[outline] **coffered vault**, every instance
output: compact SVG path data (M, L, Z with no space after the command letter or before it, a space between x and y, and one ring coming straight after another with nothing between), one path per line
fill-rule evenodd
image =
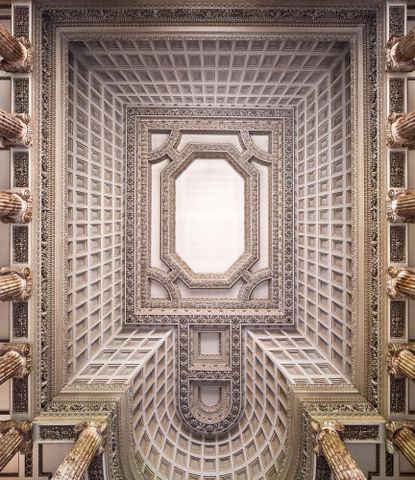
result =
M39 325L31 399L37 442L34 449L40 477L57 468L50 459L59 440L62 450L74 437L73 424L86 417L108 422L106 453L101 467L109 478L236 480L322 478L327 463L313 460L309 419L318 432L323 418L335 416L345 425L344 439L365 475L371 478L395 478L383 447L386 405L380 350L380 317L385 309L380 274L385 266L380 221L383 171L378 124L384 114L379 98L384 75L378 65L383 35L383 3L372 1L368 7L335 8L331 7L210 8L76 8L39 2L34 6L34 49L38 62L33 87L36 172L32 238L34 257L34 296L29 311Z

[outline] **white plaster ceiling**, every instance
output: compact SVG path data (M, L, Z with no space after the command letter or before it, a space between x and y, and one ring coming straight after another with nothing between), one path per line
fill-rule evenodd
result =
M295 106L307 95L340 54L349 46L346 42L313 39L301 40L256 37L240 40L234 38L212 39L149 39L93 41L81 41L71 42L71 49L90 71L95 71L112 92L124 103L151 105L168 105L257 106L262 107Z

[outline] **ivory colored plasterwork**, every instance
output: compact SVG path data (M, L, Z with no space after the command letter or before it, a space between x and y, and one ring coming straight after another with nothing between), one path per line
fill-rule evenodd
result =
M269 9L191 9L178 13L177 17L172 17L171 12L161 8L157 9L157 15L151 8L142 10L138 16L136 9L131 12L126 9L121 11L61 8L57 10L37 10L37 41L35 45L43 66L38 72L37 113L45 119L38 130L39 146L39 163L42 174L38 178L39 199L37 217L42 221L38 239L41 253L38 266L39 286L38 322L41 327L38 359L40 367L37 388L38 407L50 406L53 394L58 393L53 385L57 368L62 362L61 351L53 362L51 357L56 338L51 306L62 296L51 288L51 281L57 269L54 252L55 178L55 138L55 85L50 81L56 77L56 26L69 28L95 24L100 26L103 32L107 25L157 25L190 23L217 26L237 26L242 20L250 25L287 26L322 26L355 28L364 33L362 42L366 68L360 80L365 82L367 95L359 107L366 117L360 124L365 136L366 148L359 150L359 162L365 165L364 185L366 189L363 201L367 220L363 245L364 249L365 280L358 276L360 285L365 284L365 303L364 314L366 321L365 331L370 331L370 348L364 353L371 356L364 388L374 406L381 403L379 371L381 353L378 349L381 326L378 320L383 308L379 298L380 247L383 241L384 233L379 234L379 225L382 212L378 207L385 194L378 189L383 173L379 166L377 125L379 120L379 106L376 86L379 79L377 65L377 36L382 34L381 10L371 7L366 10L350 8L342 10L325 8L308 10L292 8L283 10ZM299 462L302 468L285 476L280 478L310 478L310 458L304 455ZM64 405L55 404L57 416L64 417ZM300 449L292 448L286 455L298 454L296 462L300 457ZM285 456L278 465L282 472L288 462ZM74 396L68 399L69 405L75 405L80 399ZM75 36L81 38L88 34L78 31ZM356 86L357 78L356 68L352 72ZM113 34L99 33L102 38ZM97 387L95 396L102 396ZM320 401L316 391L315 403ZM62 206L60 198L57 205ZM359 124L355 120L354 127ZM295 442L299 446L299 438Z

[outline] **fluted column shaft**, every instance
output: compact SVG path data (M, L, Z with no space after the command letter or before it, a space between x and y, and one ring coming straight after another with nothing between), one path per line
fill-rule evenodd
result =
M0 424L0 472L18 452L25 453L31 449L32 445L32 424L26 421L22 422L10 421L2 421Z
M32 202L29 189L22 192L7 190L0 190L0 221L4 223L27 223L31 221L32 217Z
M30 298L31 290L31 272L29 268L17 269L4 267L0 269L0 301L12 301L17 300L26 301Z
M25 114L12 114L0 108L0 137L3 137L3 144L6 146L30 146L32 142L32 135L29 126L30 117Z
M387 282L387 291L388 295L392 298L402 297L415 298L415 273L414 269L410 268L399 268L391 267L388 269Z
M387 207L388 219L392 222L402 222L415 223L415 190L406 190L392 189L388 192Z
M84 475L91 461L103 444L103 436L100 430L101 426L92 424L85 427L81 432L74 446L67 455L55 474L52 478L52 480L80 480Z
M396 432L394 436L394 443L398 448L405 456L411 463L411 464L415 466L415 434L410 428L404 427Z
M349 452L335 429L323 429L319 436L318 441L319 445L336 480L365 480L365 477L359 468Z
M21 376L21 373L25 367L26 363L25 358L21 354L13 350L11 350L0 356L0 384L4 383L4 382L13 377L17 377Z
M404 348L395 352L392 350L398 346L392 345L390 346L391 356L389 372L396 375L402 375L410 379L415 380L415 354L409 350Z
M415 58L415 28L412 28L406 35L399 39L394 49L394 57L397 62L401 63L405 63L409 62Z
M394 113L390 114L388 119L390 124L390 131L388 135L388 145L392 147L410 147L414 146L415 142L415 111L407 113Z
M0 54L8 63L19 62L23 63L27 55L26 50L22 44L15 38L0 24Z
M411 112L406 114L405 114L398 118L394 124L394 130L397 135L405 139L409 138L413 138L415 135L415 112Z
M19 452L22 447L24 440L22 434L16 429L12 428L0 438L0 471L8 464L15 454Z
M0 69L13 73L27 73L31 71L33 67L32 62L32 50L30 42L24 38L16 38L9 33L4 27L0 25L0 54L3 58L0 64Z

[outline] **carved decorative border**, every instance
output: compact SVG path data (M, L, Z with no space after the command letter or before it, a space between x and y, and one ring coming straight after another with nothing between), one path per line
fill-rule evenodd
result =
M201 325L189 325L189 370L196 370L208 369L213 370L231 370L231 358L230 325L211 326ZM204 332L209 332L218 333L220 337L219 354L202 354L200 336Z
M293 149L292 145L293 123L293 111L288 109L181 108L131 107L127 109L127 193L126 296L126 324L156 323L173 324L184 320L192 322L225 322L237 318L244 324L293 324L293 241L294 237L293 222ZM262 270L253 274L237 301L222 300L214 297L211 301L204 299L187 299L178 304L179 294L169 276L152 268L151 275L165 286L175 300L174 306L185 310L185 314L178 315L171 307L166 309L166 302L155 301L145 304L150 295L148 281L142 278L147 266L149 252L148 231L149 213L139 214L133 207L136 200L134 178L138 178L137 183L140 187L140 197L138 201L141 208L147 209L148 196L147 173L137 171L139 163L137 159L138 145L148 145L148 128L166 128L166 123L161 121L162 117L172 119L177 116L176 127L192 131L217 130L242 131L242 139L249 147L246 153L272 165L271 173L273 186L270 206L275 212L284 207L284 211L273 215L269 242L273 248L271 270ZM274 131L273 155L262 153L253 148L246 132L251 131ZM247 301L254 286L268 277L271 281L271 309L268 301L256 300L251 306ZM166 145L157 155L168 154L168 145L176 143L177 135L173 135ZM182 117L199 119L212 118L204 121L182 121ZM278 168L282 154L284 159L284 172ZM164 215L164 223L171 223L171 209L168 216ZM136 277L140 278L141 290L136 285ZM139 231L135 230L136 218L139 219ZM226 117L238 117L240 120L227 120ZM203 312L204 303L209 309L209 313ZM277 188L283 180L283 192ZM280 216L284 217L284 224L280 225ZM254 122L250 119L254 116L258 119ZM136 296L141 291L140 301ZM283 207L278 207L282 202L284 197ZM139 239L138 245L133 238ZM282 147L284 154L279 153Z
M389 153L389 186L392 188L404 188L406 185L406 156L404 151L391 150Z
M13 263L21 264L22 263L29 263L29 230L28 226L20 226L12 225L12 243L13 247L12 258Z
M230 348L227 353L230 357L230 368L222 370L205 368L200 370L190 369L189 340L192 336L189 330L202 328L208 331L215 331L215 327L207 326L195 327L190 324L180 324L179 329L178 349L179 353L178 371L179 385L178 406L183 419L190 429L209 435L215 433L219 433L229 430L239 417L242 407L242 380L241 349L242 345L241 326L237 321L229 325L231 339ZM223 381L229 385L229 391L216 411L215 419L208 422L203 420L207 416L203 413L206 409L198 398L192 385L210 385Z
M390 37L394 36L398 37L403 35L405 31L405 6L401 5L393 6L391 5L389 8L389 35Z
M29 38L30 32L30 7L22 5L17 5L13 7L13 32L14 36L18 37L22 37Z
M18 338L28 338L28 302L12 302L12 323L13 337Z
M406 243L407 241L407 230L405 225L389 225L390 238L389 245L390 251L389 255L391 263L406 263L407 261L406 257L407 247Z

